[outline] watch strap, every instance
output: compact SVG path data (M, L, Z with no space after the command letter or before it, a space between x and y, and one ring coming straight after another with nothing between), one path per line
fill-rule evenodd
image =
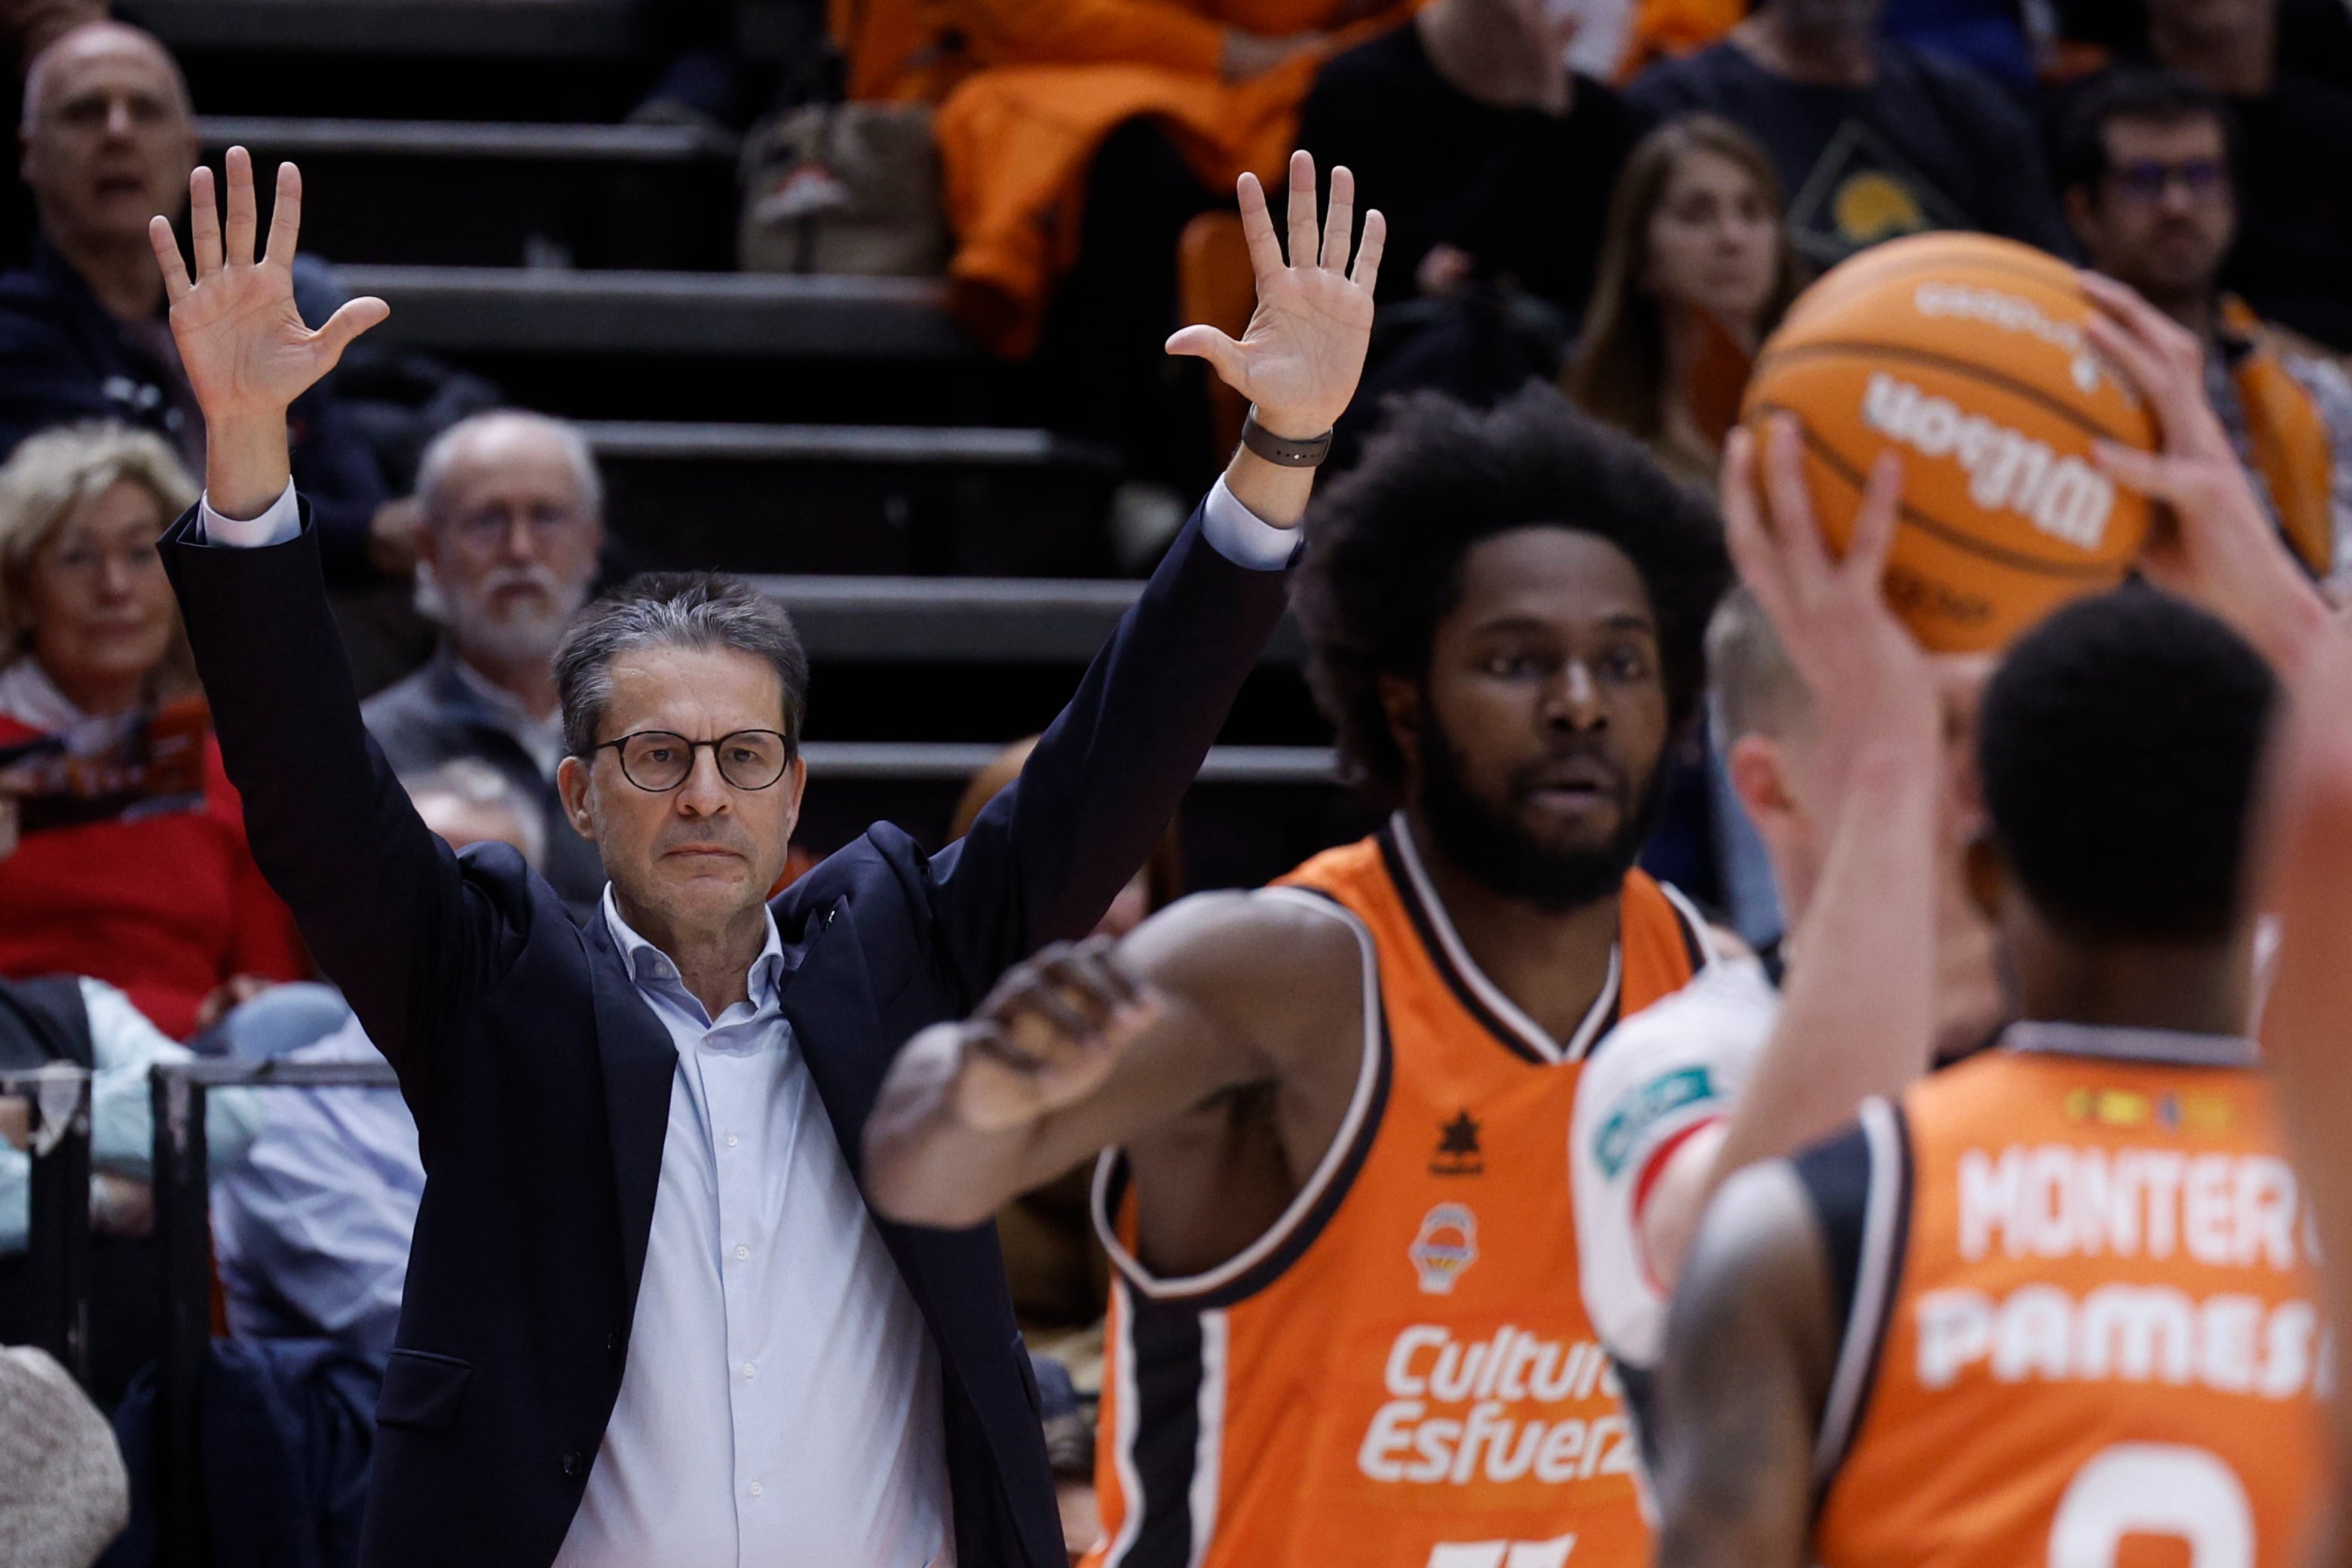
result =
M1241 438L1244 447L1265 460L1281 467L1308 468L1318 467L1326 460L1332 444L1333 433L1328 430L1318 436L1303 440L1289 439L1267 431L1257 422L1254 406L1244 417Z

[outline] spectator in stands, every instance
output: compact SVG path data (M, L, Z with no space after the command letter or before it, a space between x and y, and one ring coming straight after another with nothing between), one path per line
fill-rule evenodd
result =
M128 1479L121 1454L105 1418L61 1365L37 1348L0 1349L0 1559L17 1568L88 1568L121 1531L129 1513Z
M2050 194L2032 128L2025 115L1992 83L1966 68L1879 37L1879 0L1766 0L1720 42L1693 56L1655 65L1633 85L1628 97L1662 117L1699 110L1715 112L1740 126L1764 145L1791 197L1788 219L1797 248L1813 263L1826 267L1869 245L1927 228L1980 229L2066 254L2071 244Z
M197 158L194 124L184 81L170 54L149 33L121 24L100 21L62 36L35 61L25 88L22 172L37 207L39 233L30 267L0 277L0 452L46 426L106 417L155 430L171 441L190 468L201 468L204 431L165 323L163 286L146 235L151 217L184 211L187 177ZM313 507L331 572L344 582L364 581L378 569L404 574L408 567L407 513L387 500L378 466L328 387L315 391L293 411L295 464ZM305 269L299 306L320 320L339 300L330 274L315 265Z
M958 247L948 268L951 300L961 319L1003 357L1034 360L1036 418L1120 447L1130 471L1188 495L1210 481L1215 462L1197 371L1167 363L1159 348L1176 323L1177 242L1187 224L1204 210L1224 207L1241 171L1278 184L1297 112L1321 58L1401 20L1417 0L943 0L924 9L935 25L919 47L906 41L882 51L903 61L893 94L959 75L934 121L945 204ZM874 89L873 68L853 64L853 79ZM962 64L942 68L942 50Z
M265 883L247 849L239 805L208 731L184 779L165 785L158 760L154 789L95 800L26 760L0 773L0 975L89 974L119 985L166 1035L185 1040L264 984L305 977L310 969L289 913ZM26 742L58 737L78 751L148 760L135 732L160 709L182 713L200 698L155 540L198 490L160 437L95 425L47 431L24 442L0 471L0 758Z
M1714 494L1723 438L1736 421L1753 356L1806 278L1782 219L1780 186L1769 158L1749 136L1726 120L1703 113L1675 121L1651 132L1629 161L1611 209L1595 294L1563 387L1585 411L1641 438L1668 473L1705 494Z
M2205 83L2226 98L2239 120L2242 155L2235 172L2240 220L2237 243L2223 277L2260 314L2341 352L2352 349L2352 90L2302 72L2296 61L2278 51L2275 0L2148 0L2149 46L2155 62Z
M1040 1415L1056 1496L1068 1563L1074 1568L1103 1535L1101 1515L1093 1483L1096 1457L1095 1422L1080 1402L1071 1373L1058 1360L1033 1354L1033 1369L1038 1384Z
M1473 279L1504 280L1548 301L1574 323L1592 287L1598 239L1618 172L1644 128L1641 117L1606 85L1570 72L1564 55L1578 26L1575 16L1538 0L1433 0L1408 23L1329 59L1318 71L1302 110L1298 140L1324 171L1344 164L1356 174L1359 203L1387 215L1391 233L1381 282L1383 301L1453 293Z
M576 910L585 911L602 892L604 880L595 850L566 820L553 780L564 749L551 658L567 626L588 595L603 536L601 480L587 444L573 426L541 414L503 410L463 419L435 438L421 459L416 490L425 521L417 535L419 566L444 637L425 667L366 702L363 718L396 772L419 772L461 757L480 758L539 806L548 880Z
M2124 68L2093 83L2074 101L2062 136L2059 171L2069 219L2093 268L2132 287L2206 344L2205 390L2284 535L2307 571L2325 579L2343 570L2352 541L2352 383L2336 362L2297 352L2219 281L2237 227L2235 122L2228 103L2210 89L2179 74Z
M382 1088L275 1090L265 1126L242 1162L216 1162L212 1206L215 1243L230 1331L240 1337L331 1339L381 1364L389 1352L398 1320L411 1242L425 1182L414 1120L399 1094ZM479 758L461 757L402 781L425 824L456 849L488 841L511 845L536 868L547 827L537 795L518 790L499 770ZM232 1050L242 1058L378 1064L384 1061L340 996L324 985L279 992L289 1013L299 990L305 1016L327 1026L274 1029L260 1018L273 999L255 1002L240 1014Z
M120 989L96 979L52 978L20 984L0 981L0 1066L32 1067L60 1058L91 1067L91 1368L93 1391L110 1405L154 1353L163 1331L156 1293L158 1254L149 1239L154 1216L150 1178L152 1141L149 1068L158 1062L189 1059L193 1053L164 1037ZM27 1327L30 1162L24 1101L12 1096L0 1102L0 1342L24 1339ZM206 1096L205 1134L216 1173L243 1153L261 1126L262 1111L256 1090L219 1090Z

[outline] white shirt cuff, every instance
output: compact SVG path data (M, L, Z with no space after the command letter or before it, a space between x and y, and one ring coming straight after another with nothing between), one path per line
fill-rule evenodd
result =
M227 519L210 507L208 493L199 503L199 523L203 543L242 548L275 545L292 540L300 532L300 514L293 482L289 479L285 489L274 503L257 517L248 520Z
M1258 518L1234 496L1221 475L1203 503L1202 532L1206 542L1229 562L1249 570L1276 571L1286 568L1300 541L1300 530L1277 528Z

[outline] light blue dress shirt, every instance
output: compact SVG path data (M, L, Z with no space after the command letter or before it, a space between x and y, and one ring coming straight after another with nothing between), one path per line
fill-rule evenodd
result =
M558 1568L761 1568L787 1564L908 1568L952 1562L952 1530L936 1350L848 1169L779 1001L783 953L772 916L748 979L749 996L713 1019L683 984L673 961L626 925L608 888L601 910L640 995L667 1029L678 1055L646 1262L619 1394Z
M144 1181L152 1174L152 1127L148 1068L156 1062L192 1059L194 1053L163 1035L118 987L84 976L79 982L89 1025L93 1050L91 1156L92 1169ZM263 1122L257 1091L216 1089L206 1095L205 1133L211 1171L215 1174L242 1156ZM23 1253L28 1242L30 1154L0 1142L0 1256Z
M391 1350L402 1300L406 1265L425 1179L415 1123L401 1095L389 1089L269 1089L266 1122L243 1160L216 1163L210 1208L229 1328L237 1336L330 1338L381 1359ZM338 1029L281 1058L299 1063L383 1061L354 1016Z

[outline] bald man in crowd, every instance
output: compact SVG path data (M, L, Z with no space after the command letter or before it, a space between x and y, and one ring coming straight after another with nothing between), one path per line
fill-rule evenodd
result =
M20 130L23 177L33 196L39 226L29 267L0 276L0 457L37 429L79 420L110 419L153 430L170 439L194 471L203 471L204 430L165 321L163 287L146 233L151 217L185 210L187 180L198 156L195 125L185 82L173 58L152 35L123 24L97 20L64 32L31 59ZM404 513L388 505L377 461L335 399L332 380L311 391L292 412L294 471L311 502L330 576L352 586L407 569ZM297 279L297 307L316 323L341 303L341 291L322 264L307 263Z
M491 766L545 815L546 879L576 911L585 911L602 893L604 879L594 848L565 822L554 779L565 750L551 658L568 624L589 595L603 539L601 480L586 442L573 426L546 416L508 409L478 415L454 425L429 445L420 463L416 497L424 521L415 539L425 599L443 634L426 666L367 701L362 716L395 771L409 774L469 757Z

